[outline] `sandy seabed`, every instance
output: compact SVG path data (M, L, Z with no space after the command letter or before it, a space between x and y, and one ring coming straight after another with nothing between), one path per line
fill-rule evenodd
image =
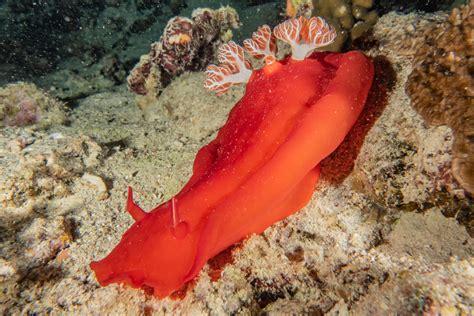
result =
M147 210L174 195L190 176L193 159L198 149L213 138L233 105L243 94L243 87L234 88L224 97L215 97L203 89L203 73L188 73L175 80L161 95L157 104L142 112L135 104L134 96L121 88L114 92L96 94L81 100L71 114L69 126L55 126L46 131L27 128L5 128L0 131L0 203L0 311L5 314L138 314L243 315L258 314L281 315L299 314L364 315L439 313L443 315L470 314L474 303L474 244L462 219L473 213L472 202L453 180L450 171L452 133L446 126L428 127L412 108L404 87L411 65L410 38L416 39L419 28L438 16L424 16L388 14L380 19L373 33L378 43L367 52L373 57L384 56L392 66L380 62L379 74L393 72L396 76L383 109L369 108L364 118L373 116L371 111L380 111L365 135L355 158L350 161L351 172L336 181L333 174L345 157L342 149L323 164L323 175L310 203L294 215L268 228L261 236L251 236L227 254L232 262L224 266L220 278L215 278L215 266L207 265L182 297L159 300L142 291L117 285L99 287L89 266L90 261L102 258L116 245L133 220L124 210L127 185L134 187L136 201Z

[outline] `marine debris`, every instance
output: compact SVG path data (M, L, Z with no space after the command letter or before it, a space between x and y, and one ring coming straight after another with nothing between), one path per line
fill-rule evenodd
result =
M443 23L435 24L425 32L425 41L421 43L415 55L414 68L407 82L406 89L411 98L413 106L430 125L448 125L453 129L454 135L452 170L453 175L463 188L474 195L474 81L473 77L474 65L474 1L471 0L469 4L453 9L448 19Z
M138 104L142 109L155 100L164 88L170 83L171 79L187 71L195 71L204 69L209 63L215 59L215 53L219 45L230 40L232 36L231 30L239 27L239 18L237 12L232 8L228 6L216 10L205 8L199 8L194 10L190 18L177 16L169 20L159 41L152 44L150 52L140 58L140 62L133 69L127 79L129 90L143 97L138 99Z

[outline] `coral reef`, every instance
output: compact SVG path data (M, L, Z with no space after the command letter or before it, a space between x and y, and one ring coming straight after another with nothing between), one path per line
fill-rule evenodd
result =
M361 37L374 26L380 15L393 10L400 10L404 11L415 10L424 10L430 12L446 9L458 5L465 1L454 0L426 1L385 1L361 0L287 0L286 14L290 16L322 16L334 26L338 33L337 39L329 48L332 50L339 51L350 46L353 41Z
M35 125L40 128L45 128L54 124L61 124L65 122L66 118L65 105L53 98L33 84L29 83L19 82L20 83L10 84L0 89L0 127L9 126L20 126Z
M454 9L446 22L432 25L425 33L425 39L416 52L414 62L414 68L407 83L406 89L411 98L413 106L430 125L448 125L454 130L454 136L452 170L453 175L465 190L474 195L474 109L473 105L474 91L474 81L473 77L474 65L474 0L458 9Z
M143 121L143 112L133 105L134 97L125 91L101 93L79 100L68 126L57 126L65 137L64 141L52 141L44 131L35 132L35 142L20 152L8 154L8 159L0 159L0 174L12 174L11 169L28 149L41 147L62 152L65 143L76 143L78 147L70 156L80 160L89 157L79 150L78 133L84 133L102 144L104 159L100 159L98 166L88 165L86 173L106 176L112 185L107 201L96 198L96 190L84 185L80 174L67 181L74 193L65 197L76 201L73 206L63 198L51 196L52 205L38 213L47 220L62 215L70 227L72 241L47 264L34 269L25 277L14 281L16 263L13 251L21 254L27 248L15 243L24 226L15 231L0 229L0 266L0 278L11 278L13 292L2 296L4 283L0 283L0 314L141 314L150 315L173 314L316 314L360 315L372 311L372 315L402 314L407 308L453 306L462 312L464 306L472 306L472 294L468 293L472 266L466 262L473 254L473 241L456 219L442 214L446 209L461 210L455 189L445 192L445 199L454 204L448 208L429 199L439 186L455 186L440 168L449 167L452 133L447 126L429 127L410 105L403 87L412 65L391 36L403 33L412 25L425 25L427 17L417 15L398 15L392 14L381 17L373 30L380 47L373 47L372 55L385 55L392 63L397 75L396 87L389 94L389 103L368 133L355 163L355 169L342 183L335 185L322 181L311 204L303 211L265 231L262 236L252 236L230 254L234 263L221 267L220 279L210 276L212 269L206 267L194 286L178 299L155 300L144 293L117 286L99 288L87 266L94 252L99 256L116 244L132 220L124 210L123 200L127 185L133 185L142 204L147 208L153 207L156 200L164 200L176 193L191 173L190 165L198 149L214 137L230 109L243 95L243 86L235 86L224 96L218 97L206 92L202 86L204 73L188 72L173 81L161 94L156 106L151 107L149 120ZM5 133L14 129L1 129L0 150L23 135ZM404 206L414 202L418 208L405 210ZM105 243L103 249L97 249L97 240ZM423 38L416 27L411 34ZM451 263L452 255L460 260ZM84 146L93 152L95 146ZM387 73L383 66L379 73ZM363 181L367 186L355 185ZM24 220L25 225L34 221Z
M398 315L469 315L473 304L472 291L474 285L472 276L474 272L474 260L453 260L445 265L435 265L429 268L423 270L413 271L411 268L401 272L393 279L388 281L381 286L378 292L372 294L359 306L352 311L354 315L372 314L375 315L384 315L389 314L396 310ZM385 299L380 303L381 297Z
M186 71L193 71L202 69L215 58L215 51L220 44L228 41L232 36L231 29L239 28L239 18L237 12L232 8L227 6L216 10L205 8L200 8L193 11L191 19L178 16L171 19L168 23L159 42L152 43L150 53L141 57L139 62L132 71L127 79L129 90L145 97L138 99L139 106L144 109L147 103L154 100L161 92L164 87L169 84L172 78Z
M330 50L337 51L343 49L344 45L348 45L352 41L360 37L374 25L379 17L376 11L373 7L374 5L373 0L328 0L288 0L287 5L287 14L294 16L302 15L307 16L320 16L326 19L336 30L338 35L335 42L327 48Z

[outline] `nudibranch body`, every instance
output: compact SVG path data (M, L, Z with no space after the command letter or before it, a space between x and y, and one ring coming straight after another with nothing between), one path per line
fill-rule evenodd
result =
M134 203L130 188L127 209L136 221L128 230L114 250L103 260L90 264L102 286L112 283L125 283L135 287L152 287L156 296L165 297L195 277L208 260L234 243L252 234L259 234L272 224L298 211L309 201L319 176L318 163L336 149L354 124L363 107L373 79L373 66L370 60L360 52L336 53L314 53L315 49L332 43L336 32L321 18L306 19L301 17L283 22L275 27L273 34L268 26L261 26L249 40L244 41L244 49L231 41L219 49L219 66L212 65L208 67L205 87L219 94L225 93L232 85L247 81L245 94L230 112L227 120L214 140L199 150L195 159L191 178L176 196L149 212L145 212ZM276 37L292 46L292 55L280 61L276 59ZM264 60L265 66L261 69L252 71L245 57L245 53Z

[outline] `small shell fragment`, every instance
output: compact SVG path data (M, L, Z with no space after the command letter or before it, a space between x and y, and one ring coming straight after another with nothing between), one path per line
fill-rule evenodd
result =
M101 196L105 196L106 199L107 190L108 192L107 186L103 179L101 177L88 173L84 173L84 176L83 174L82 179L88 182L94 186L95 186L99 194L100 192L101 194Z

